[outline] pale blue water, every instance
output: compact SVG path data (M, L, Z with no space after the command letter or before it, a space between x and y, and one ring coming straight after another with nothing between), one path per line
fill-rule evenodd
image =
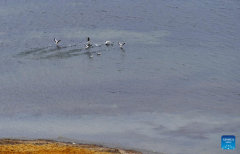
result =
M234 153L239 153L240 144L236 140L236 149L231 151L221 150L221 135L235 135L238 141L240 130L240 68L240 56L239 51L240 43L240 1L236 0L208 0L204 1L188 0L181 1L177 0L167 1L162 0L118 1L103 1L99 0L85 1L33 1L0 1L0 46L1 50L0 63L0 138L38 138L103 144L108 146L141 149L146 153L155 152L171 154ZM85 49L86 37L90 37L93 48ZM53 38L62 39L58 48L54 43ZM114 42L113 46L104 46L106 39ZM121 50L117 42L127 42ZM101 51L100 57L96 54ZM93 58L88 57L93 54Z

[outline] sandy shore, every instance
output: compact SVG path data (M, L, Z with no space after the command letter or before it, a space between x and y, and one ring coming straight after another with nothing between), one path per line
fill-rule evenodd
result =
M78 144L74 143L70 143L58 142L50 140L21 140L5 139L1 139L0 142L0 153L8 154L12 153L17 154L28 154L32 153L43 154L55 154L62 153L70 154L74 153L89 154L136 154L140 154L142 153L132 150L127 150L110 148L104 147L97 145Z

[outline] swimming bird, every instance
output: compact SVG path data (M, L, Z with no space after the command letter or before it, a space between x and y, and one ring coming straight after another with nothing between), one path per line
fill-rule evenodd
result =
M105 45L112 45L112 42L110 41L105 41Z
M93 55L90 55L90 58L93 58Z
M97 52L97 55L101 55L100 51L98 54Z
M54 40L56 45L62 40L57 40L55 37Z
M119 43L119 42L117 43L121 46L119 47L122 48L124 44L125 46L125 43Z

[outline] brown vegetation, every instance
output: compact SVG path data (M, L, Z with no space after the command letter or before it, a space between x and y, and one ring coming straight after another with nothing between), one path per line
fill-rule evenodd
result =
M19 140L3 139L1 140L0 141L0 154L60 154L110 154L140 154L142 153L130 150L127 150L117 149L102 147L103 146L91 145L81 144L65 143L46 140Z

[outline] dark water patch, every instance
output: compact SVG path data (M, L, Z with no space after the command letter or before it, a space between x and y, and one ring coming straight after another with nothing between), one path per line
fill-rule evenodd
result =
M22 52L21 52L15 56L13 57L25 57L29 55L31 55L35 53L40 52L50 47L44 47L42 48L34 48L31 50L26 51Z
M160 125L160 126L153 129L162 133L160 134L165 135L177 137L186 137L190 139L208 139L209 134L214 133L223 133L228 131L237 132L239 127L239 125L238 123L230 125L229 124L215 123L209 124L211 123L203 122L192 122L180 127L176 130L170 130L163 129L164 127Z
M54 46L50 46L39 48L34 48L30 50L21 52L14 56L16 58L22 58L38 60L43 59L50 59L48 60L55 59L65 59L73 57L82 55L86 55L90 56L90 55L98 53L104 51L109 50L109 48L100 47L105 44L103 44L97 45L97 44L87 49L85 48L80 48L76 46L78 45L59 46L53 47ZM122 51L124 51L123 48ZM75 49L72 49L73 48Z

